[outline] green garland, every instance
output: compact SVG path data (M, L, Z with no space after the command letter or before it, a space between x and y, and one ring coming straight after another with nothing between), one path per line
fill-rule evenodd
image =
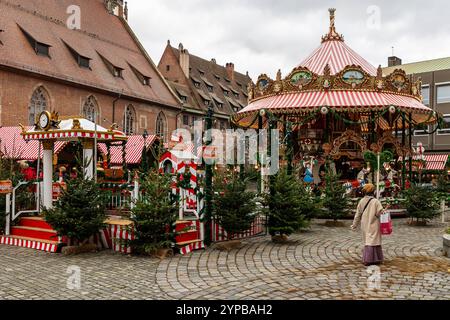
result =
M289 120L285 120L272 112L265 109L268 120L286 125L289 121L289 123L294 126L302 126L307 123L316 118L320 111L321 110L316 110L312 112L305 118L297 122ZM346 124L355 125L362 125L366 124L375 123L388 112L390 107L388 107L381 112L382 113L377 113L375 117L370 118L366 121L355 121L348 119L344 117L337 111L331 108L327 107L329 111L333 114L334 118L341 121ZM404 117L406 121L410 127L415 127L421 124L429 123L431 119L436 115L433 111L428 117L428 119L423 122L419 123L415 123L412 121L410 121L408 117ZM435 132L443 127L443 118L438 116L438 126L432 131L424 130L426 134L434 134ZM260 112L257 112L249 125L239 127L247 129L253 126L257 120ZM406 115L406 112L400 111L402 115ZM396 113L399 109L395 108Z

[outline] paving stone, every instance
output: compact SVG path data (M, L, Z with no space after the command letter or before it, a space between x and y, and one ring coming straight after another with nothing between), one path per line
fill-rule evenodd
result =
M244 240L242 248L228 252L220 252L210 249L194 252L187 256L177 256L163 260L123 255L106 251L98 253L66 257L56 254L48 254L27 249L0 245L0 299L79 299L240 299L244 300L261 299L431 299L450 299L450 262L440 254L442 226L437 223L419 230L406 225L406 219L394 220L394 234L383 238L386 263L381 266L381 290L369 290L367 268L360 263L360 256L362 247L360 233L351 232L346 228L330 228L322 226L320 221L313 221L310 231L293 235L287 245L273 244L268 236ZM67 288L67 266L78 265L81 271L81 290L71 290ZM419 264L432 266L432 272L414 272L408 267L414 265L416 257Z

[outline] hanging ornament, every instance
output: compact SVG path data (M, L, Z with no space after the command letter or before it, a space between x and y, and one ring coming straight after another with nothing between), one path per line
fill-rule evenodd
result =
M324 115L328 114L329 110L326 106L323 106L320 111L320 112Z
M392 115L393 114L396 112L396 107L392 105L389 107L389 111Z
M264 117L266 115L266 111L267 110L264 109L260 110L260 114L259 112L260 116Z

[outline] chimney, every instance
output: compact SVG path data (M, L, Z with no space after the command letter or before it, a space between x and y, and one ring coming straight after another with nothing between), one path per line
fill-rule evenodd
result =
M388 67L398 66L402 65L402 60L398 57L394 56L390 56L389 58L388 56Z
M182 43L179 44L180 62L180 66L183 72L188 79L190 76L189 67L190 69L190 58L188 50L184 48Z
M126 0L124 10L124 16L125 20L129 21L128 20L128 3Z
M234 64L232 63L226 63L226 69L228 78L233 81L234 79Z
M128 13L127 3L125 3L125 9L124 6L124 1L122 0L104 0L104 2L105 6L109 13L120 17L123 18L127 19Z

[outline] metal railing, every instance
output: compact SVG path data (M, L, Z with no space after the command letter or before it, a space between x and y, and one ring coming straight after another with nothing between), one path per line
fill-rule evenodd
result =
M16 212L17 208L16 204L17 204L16 197L17 191L20 187L25 185L30 186L30 183L22 181L17 186L13 188L12 193L6 194L6 211L5 209L6 214L5 235L9 236L10 234L11 225L20 215L25 214L39 214L40 210L41 189L41 183L37 182L32 183L31 185L36 185L36 192L34 193L35 197L35 210L23 210Z

